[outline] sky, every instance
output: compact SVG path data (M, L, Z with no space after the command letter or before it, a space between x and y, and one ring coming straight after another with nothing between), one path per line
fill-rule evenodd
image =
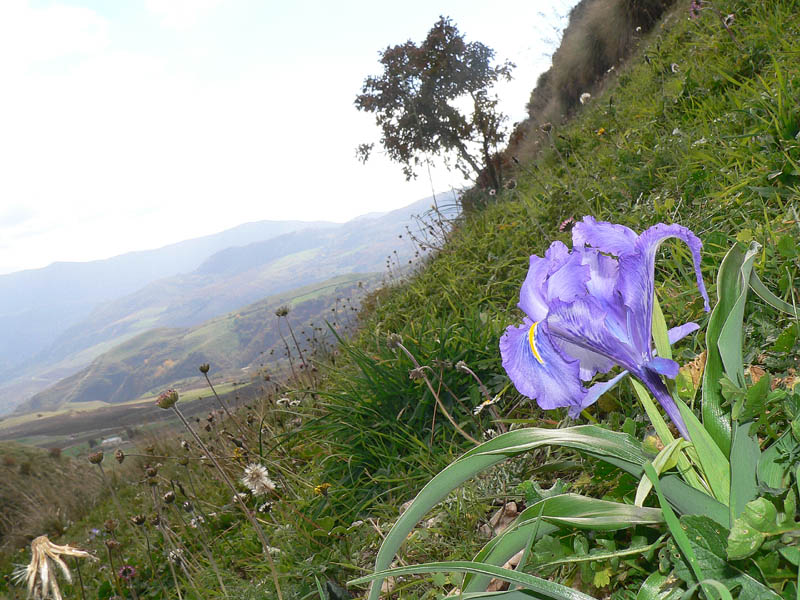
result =
M513 81L495 88L511 124L525 118L525 104L539 74L547 69L573 0L475 0L382 2L377 0L294 0L1 0L0 9L0 151L0 274L45 266L53 262L94 260L210 234L247 222L285 219L345 221L365 213L389 211L430 195L464 187L464 179L438 165L412 182L378 150L365 165L355 158L355 146L380 138L373 115L357 111L353 103L366 76L381 74L380 50L409 40L420 43L440 15L450 16L468 41L479 41L495 49L497 58L517 63Z

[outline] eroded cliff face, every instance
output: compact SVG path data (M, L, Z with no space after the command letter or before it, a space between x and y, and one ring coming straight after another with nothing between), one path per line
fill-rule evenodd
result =
M551 68L540 76L527 104L529 118L516 126L503 159L510 164L513 156L524 162L534 156L545 135L540 130L541 124L562 122L579 106L581 94L588 93L595 94L602 86L607 75L614 73L637 46L642 37L659 21L676 0L582 0L571 10L569 23L564 32L560 46L553 55Z

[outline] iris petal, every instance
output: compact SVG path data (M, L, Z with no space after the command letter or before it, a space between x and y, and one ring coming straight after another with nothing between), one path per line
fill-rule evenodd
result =
M546 410L562 407L568 407L570 416L579 414L586 391L581 383L579 376L579 361L566 356L553 344L546 323L540 323L535 332L536 348L543 362L541 362L534 356L529 338L529 334L534 322L526 318L521 326L508 328L500 341L500 348L503 366L517 389L521 394L536 400L540 407Z
M585 245L591 246L602 252L619 256L632 251L638 237L634 231L624 226L607 222L599 222L590 216L585 216L581 222L576 223L572 231L573 248L581 248Z
M541 321L546 317L548 310L546 291L546 284L549 273L550 263L547 259L534 255L530 257L530 263L527 276L520 289L520 300L518 304L519 308L534 321Z
M692 322L690 322L683 325L672 328L668 330L668 340L670 345L674 344L688 335L699 329L699 325Z

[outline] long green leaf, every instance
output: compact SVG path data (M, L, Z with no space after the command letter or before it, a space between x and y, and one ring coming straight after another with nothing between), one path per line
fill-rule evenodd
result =
M701 570L687 536L681 527L680 523L670 507L665 497L662 492L658 477L651 464L644 465L645 472L652 482L661 506L667 526L673 538L690 565L697 580L701 582L704 578Z
M761 246L756 242L752 242L744 257L738 276L738 286L739 292L730 311L727 316L721 330L717 344L725 372L732 381L736 382L740 385L744 385L744 369L742 353L743 335L743 321L753 263L758 255Z
M636 600L669 600L681 596L681 590L670 587L663 589L665 586L669 586L671 581L668 575L663 575L656 571L648 576L646 580L642 583L636 596Z
M786 431L783 435L761 454L757 468L757 476L759 483L769 487L778 489L788 487L790 479L790 474L787 463L781 459L799 445L791 435L791 431Z
M641 448L641 444L629 435L610 431L593 425L585 425L561 429L527 428L503 434L470 450L439 473L422 489L409 507L398 519L387 535L376 557L376 572L388 568L407 535L429 510L448 495L453 490L478 473L506 459L543 446L555 445L573 448L605 460L615 459L618 465L625 465L634 476L640 476L642 466L647 460ZM380 578L377 578L370 589L369 600L377 600L380 593Z
M674 467L678 463L679 454L685 446L689 445L689 442L681 438L674 440L664 447L652 461L654 468L659 476L664 472ZM652 484L645 474L641 479L638 486L634 502L635 506L643 506L644 501L652 488Z
M503 532L490 540L473 559L474 562L488 563L497 566L502 566L511 558L537 540L558 530L557 526L544 522L538 518L542 506L538 506L536 511L529 507L522 511L511 525ZM464 579L462 589L466 592L485 590L490 578L486 576L467 574Z
M736 244L727 252L720 265L717 276L717 302L711 314L706 330L706 363L703 375L702 387L703 395L702 411L703 421L710 434L725 455L729 455L730 449L731 427L729 418L722 407L724 400L719 382L724 372L718 343L722 329L741 290L740 271L745 259L745 255L740 245Z
M662 545L666 534L664 534L651 544L624 549L616 551L596 552L580 556L573 556L544 563L535 565L539 569L543 569L568 564L573 564L592 561L602 561L645 553L655 549Z
M454 572L471 573L491 576L528 589L542 597L551 600L597 600L583 593L535 576L491 565L467 561L452 561L448 562L435 562L396 568L381 571L348 582L349 586L371 582L373 587L387 577L391 577L438 572Z
M747 503L755 499L758 495L757 474L757 468L761 454L758 440L749 433L754 422L739 423L735 421L732 441L730 462L732 466L731 473L730 506L730 522L733 523L739 516Z
M652 319L652 332L654 343L658 356L668 359L672 359L672 354L671 347L669 343L668 333L668 329L664 315L657 298L654 295Z
M514 590L491 592L483 592L463 593L453 597L457 600L539 600L547 597L535 593L529 590L514 589Z
M636 393L646 413L662 443L667 446L673 442L674 438L671 433L666 422L650 396L647 390L638 380L631 378L631 382ZM681 454L678 459L678 468L687 483L696 489L705 493L709 490L687 458Z
M773 294L764 284L760 279L756 271L751 271L749 283L752 290L765 302L774 308L797 318L800 313L797 307L787 303Z
M660 479L663 492L670 504L682 515L693 514L707 516L726 528L730 527L729 508L706 493L689 486L676 475L668 475Z
M490 542L474 557L473 561L500 566L526 546L535 530L539 520L545 522L540 524L537 537L552 533L558 526L601 531L612 531L640 525L653 525L663 522L661 510L653 508L645 508L568 493L549 497L537 502L526 508L508 528ZM488 579L468 575L465 579L463 587L464 591L481 591L488 583ZM545 529L546 524L552 525Z
M700 466L711 488L714 497L725 505L729 505L730 487L730 462L694 414L679 397L674 399L684 420L699 460Z

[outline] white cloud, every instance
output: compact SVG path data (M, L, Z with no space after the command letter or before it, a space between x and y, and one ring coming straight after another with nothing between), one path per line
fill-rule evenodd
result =
M0 77L20 76L38 63L59 58L96 54L109 45L108 24L104 18L88 8L62 5L51 5L40 8L31 8L26 0L3 0L0 4L0 55L5 58L0 64Z
M218 6L222 4L224 0L145 0L145 8L156 17L163 26L179 30L190 29L214 11Z

